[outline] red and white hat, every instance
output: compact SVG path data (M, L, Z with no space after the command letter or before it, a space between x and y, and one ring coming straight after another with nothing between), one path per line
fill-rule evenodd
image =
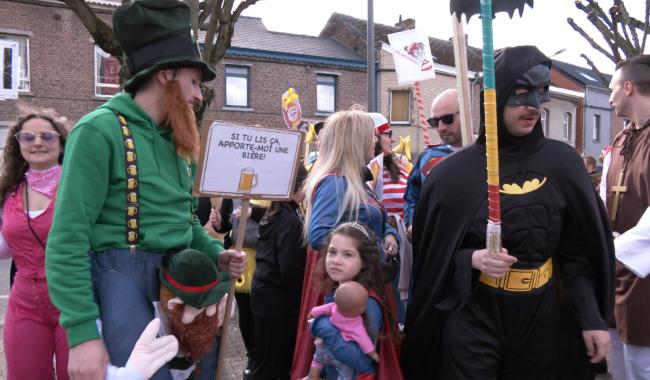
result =
M377 134L380 134L385 133L391 130L390 124L389 123L386 117L380 113L368 113L368 114L373 120L375 128Z

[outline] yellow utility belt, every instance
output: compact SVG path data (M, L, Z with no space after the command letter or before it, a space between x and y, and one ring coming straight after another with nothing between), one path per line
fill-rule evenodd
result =
M545 263L538 267L529 269L511 268L503 278L496 279L481 273L479 280L482 283L491 287L514 292L525 292L540 288L549 282L553 273L552 259L550 257Z

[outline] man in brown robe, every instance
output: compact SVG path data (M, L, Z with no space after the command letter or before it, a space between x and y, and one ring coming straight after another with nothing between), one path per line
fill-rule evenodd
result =
M606 200L611 226L615 236L617 264L616 278L615 319L616 329L611 329L612 343L612 371L615 379L650 379L650 325L647 320L650 313L650 277L646 277L650 269L650 211L644 216L650 205L650 55L642 55L618 63L609 87L612 92L609 100L617 115L629 119L629 127L618 134L614 140L608 165L604 165L607 173L603 176L606 193Z

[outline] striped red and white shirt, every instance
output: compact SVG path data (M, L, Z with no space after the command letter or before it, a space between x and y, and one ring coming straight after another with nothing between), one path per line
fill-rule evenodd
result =
M389 216L395 215L402 218L404 207L404 194L407 187L408 173L400 164L400 177L394 182L391 177L388 169L384 168L383 175L383 202Z

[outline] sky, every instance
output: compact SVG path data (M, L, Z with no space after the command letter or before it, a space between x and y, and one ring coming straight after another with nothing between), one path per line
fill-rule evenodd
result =
M534 44L548 56L565 49L553 58L588 68L586 61L579 56L583 52L592 59L600 70L606 73L613 73L615 64L595 50L576 32L565 22L570 16L597 41L604 43L597 30L588 22L584 13L576 8L573 0L537 0L533 9L526 6L522 18L517 13L512 20L504 13L498 14L493 23L495 48L515 45ZM261 18L268 30L317 36L323 28L333 11L362 19L367 19L367 0L261 0L244 11L243 15ZM404 19L411 18L416 19L416 29L424 29L429 36L441 39L448 39L452 37L451 17L449 13L449 0L374 0L374 17L375 23L394 25L401 15ZM481 20L474 15L465 29L471 46L482 47ZM642 0L626 0L625 3L631 15L643 20L644 5ZM606 12L612 4L613 0L600 0L599 3ZM646 46L646 53L650 53L650 46Z

